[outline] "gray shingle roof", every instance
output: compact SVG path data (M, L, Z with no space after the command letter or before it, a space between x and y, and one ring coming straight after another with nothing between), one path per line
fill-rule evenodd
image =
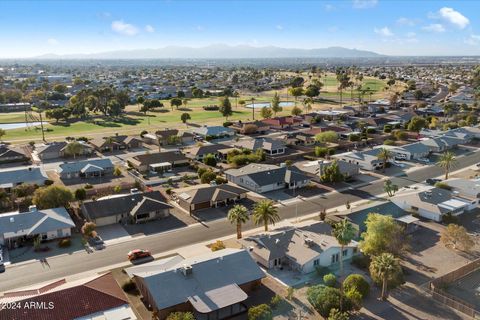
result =
M11 185L15 185L19 183L36 183L43 182L49 178L42 169L37 167L29 167L31 168L8 170L0 171L0 185L5 185L9 184Z
M113 168L113 164L109 158L103 158L101 159L84 160L82 161L71 162L60 164L60 165L59 173L66 173L79 172L86 168L91 166L95 166L104 169L109 168Z

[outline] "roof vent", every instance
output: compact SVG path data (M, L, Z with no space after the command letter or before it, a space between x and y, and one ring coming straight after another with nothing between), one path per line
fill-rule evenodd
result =
M305 245L308 245L306 246L311 247L313 244L314 243L312 239L308 238L305 238L304 241Z
M191 275L193 273L193 269L191 265L185 265L182 270L182 271L185 277L186 276Z

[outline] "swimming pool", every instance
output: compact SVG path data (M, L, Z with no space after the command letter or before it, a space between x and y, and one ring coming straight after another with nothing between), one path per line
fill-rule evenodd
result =
M23 128L27 127L27 123L25 122L20 122L18 123L0 123L0 129L8 130L13 129ZM40 122L30 122L29 121L28 126L38 126L42 123ZM43 124L47 124L48 123L44 121Z
M245 107L247 108L251 108L260 109L266 107L270 107L272 103L268 102L259 102L257 103L251 103L246 105ZM279 105L281 107L289 107L294 106L294 102L288 101L284 102L280 102Z

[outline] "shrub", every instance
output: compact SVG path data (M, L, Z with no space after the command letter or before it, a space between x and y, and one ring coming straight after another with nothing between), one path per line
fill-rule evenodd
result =
M86 189L91 189L94 187L90 184L88 183L83 187Z
M328 267L318 266L316 268L315 266L315 271L318 276L321 277L322 277L327 274L331 273L330 269Z
M54 181L50 180L51 179L46 179L48 180L45 180L44 184L46 185L44 186L49 186L54 184Z
M210 248L212 251L216 251L221 250L226 248L225 244L221 240L217 240L216 242L212 244Z
M369 268L370 262L370 257L366 255L356 255L352 257L351 264L357 267L357 268L366 270Z
M451 190L453 188L446 183L442 182L436 182L434 186L437 188L439 188L447 190Z
M172 193L172 188L167 188L165 191L167 195L171 195Z
M66 248L71 246L71 240L69 239L61 239L58 243L58 247L61 248Z
M388 139L386 140L385 140L383 144L386 145L392 146L396 144L395 143L393 140Z
M286 297L288 300L292 300L294 295L295 289L293 287L289 286L287 289L287 293Z
M130 279L129 280L123 283L122 285L122 289L126 292L132 292L137 290L136 285L134 281Z
M328 153L328 148L324 147L321 147L317 146L316 148L315 146L315 156L320 157L325 157Z
M362 275L358 274L351 274L344 280L343 285L344 291L346 292L352 289L356 290L360 293L362 298L364 298L368 295L370 290L370 286L369 284Z
M122 187L119 185L113 187L113 192L116 193L120 193L122 191Z
M325 286L323 285L311 286L313 287L308 288L307 293L307 298L309 302L322 316L326 318L330 313L330 309L342 309L344 312L350 309L347 299L343 299L343 309L340 305L341 297L341 293L339 289Z
M361 140L361 136L358 134L353 134L349 135L349 140L353 142L357 142Z
M171 312L166 319L167 320L193 320L195 319L193 313L189 312Z
M208 154L204 156L203 160L204 164L209 165L207 166L215 167L217 163L217 161L214 155L212 154Z
M270 302L270 305L275 309L282 301L283 300L281 296L277 294L273 297L272 298Z
M323 281L326 286L331 287L335 287L336 281L336 277L333 273L329 273L323 276Z
M229 121L227 121L223 123L224 128L225 127L229 127L233 125L233 122Z
M384 133L391 133L392 129L392 126L390 125L384 125Z
M79 200L77 201L82 201L86 199L86 190L83 188L78 188L80 189L76 189L74 193L75 199Z
M376 129L374 128L367 128L366 132L369 134L375 134L376 133Z
M244 127L244 134L252 134L257 132L258 128L258 126L254 124L246 124Z
M215 180L217 174L212 171L207 171L203 173L200 178L202 184L203 183L209 183L214 180Z
M273 317L271 308L266 304L259 304L261 305L251 307L248 311L248 320L271 320Z
M459 222L458 217L454 216L453 216L451 212L448 212L448 213L442 216L442 221L443 223L448 225L449 224L459 224Z
M228 180L222 177L218 176L215 179L216 184L218 185L222 184L226 184L228 181Z
M144 130L142 132L141 130L140 137L144 138L143 137L147 134L148 134L148 131Z
M219 106L215 105L211 105L207 106L203 106L202 108L206 111L217 111L219 110Z
M94 234L92 233L95 232L96 224L92 222L85 222L83 226L81 228L81 232L86 236L90 237Z
M408 137L408 133L404 131L399 130L394 133L395 138L397 138L399 140L406 140Z
M209 171L205 168L200 167L201 168L198 168L197 172L199 179L205 172Z

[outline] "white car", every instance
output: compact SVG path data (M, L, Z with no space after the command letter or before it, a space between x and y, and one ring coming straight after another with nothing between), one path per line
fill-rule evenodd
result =
M430 160L426 158L418 158L417 160L422 163L429 164L430 162Z
M405 167L405 164L397 162L398 161L393 161L392 164L398 167L403 168Z

